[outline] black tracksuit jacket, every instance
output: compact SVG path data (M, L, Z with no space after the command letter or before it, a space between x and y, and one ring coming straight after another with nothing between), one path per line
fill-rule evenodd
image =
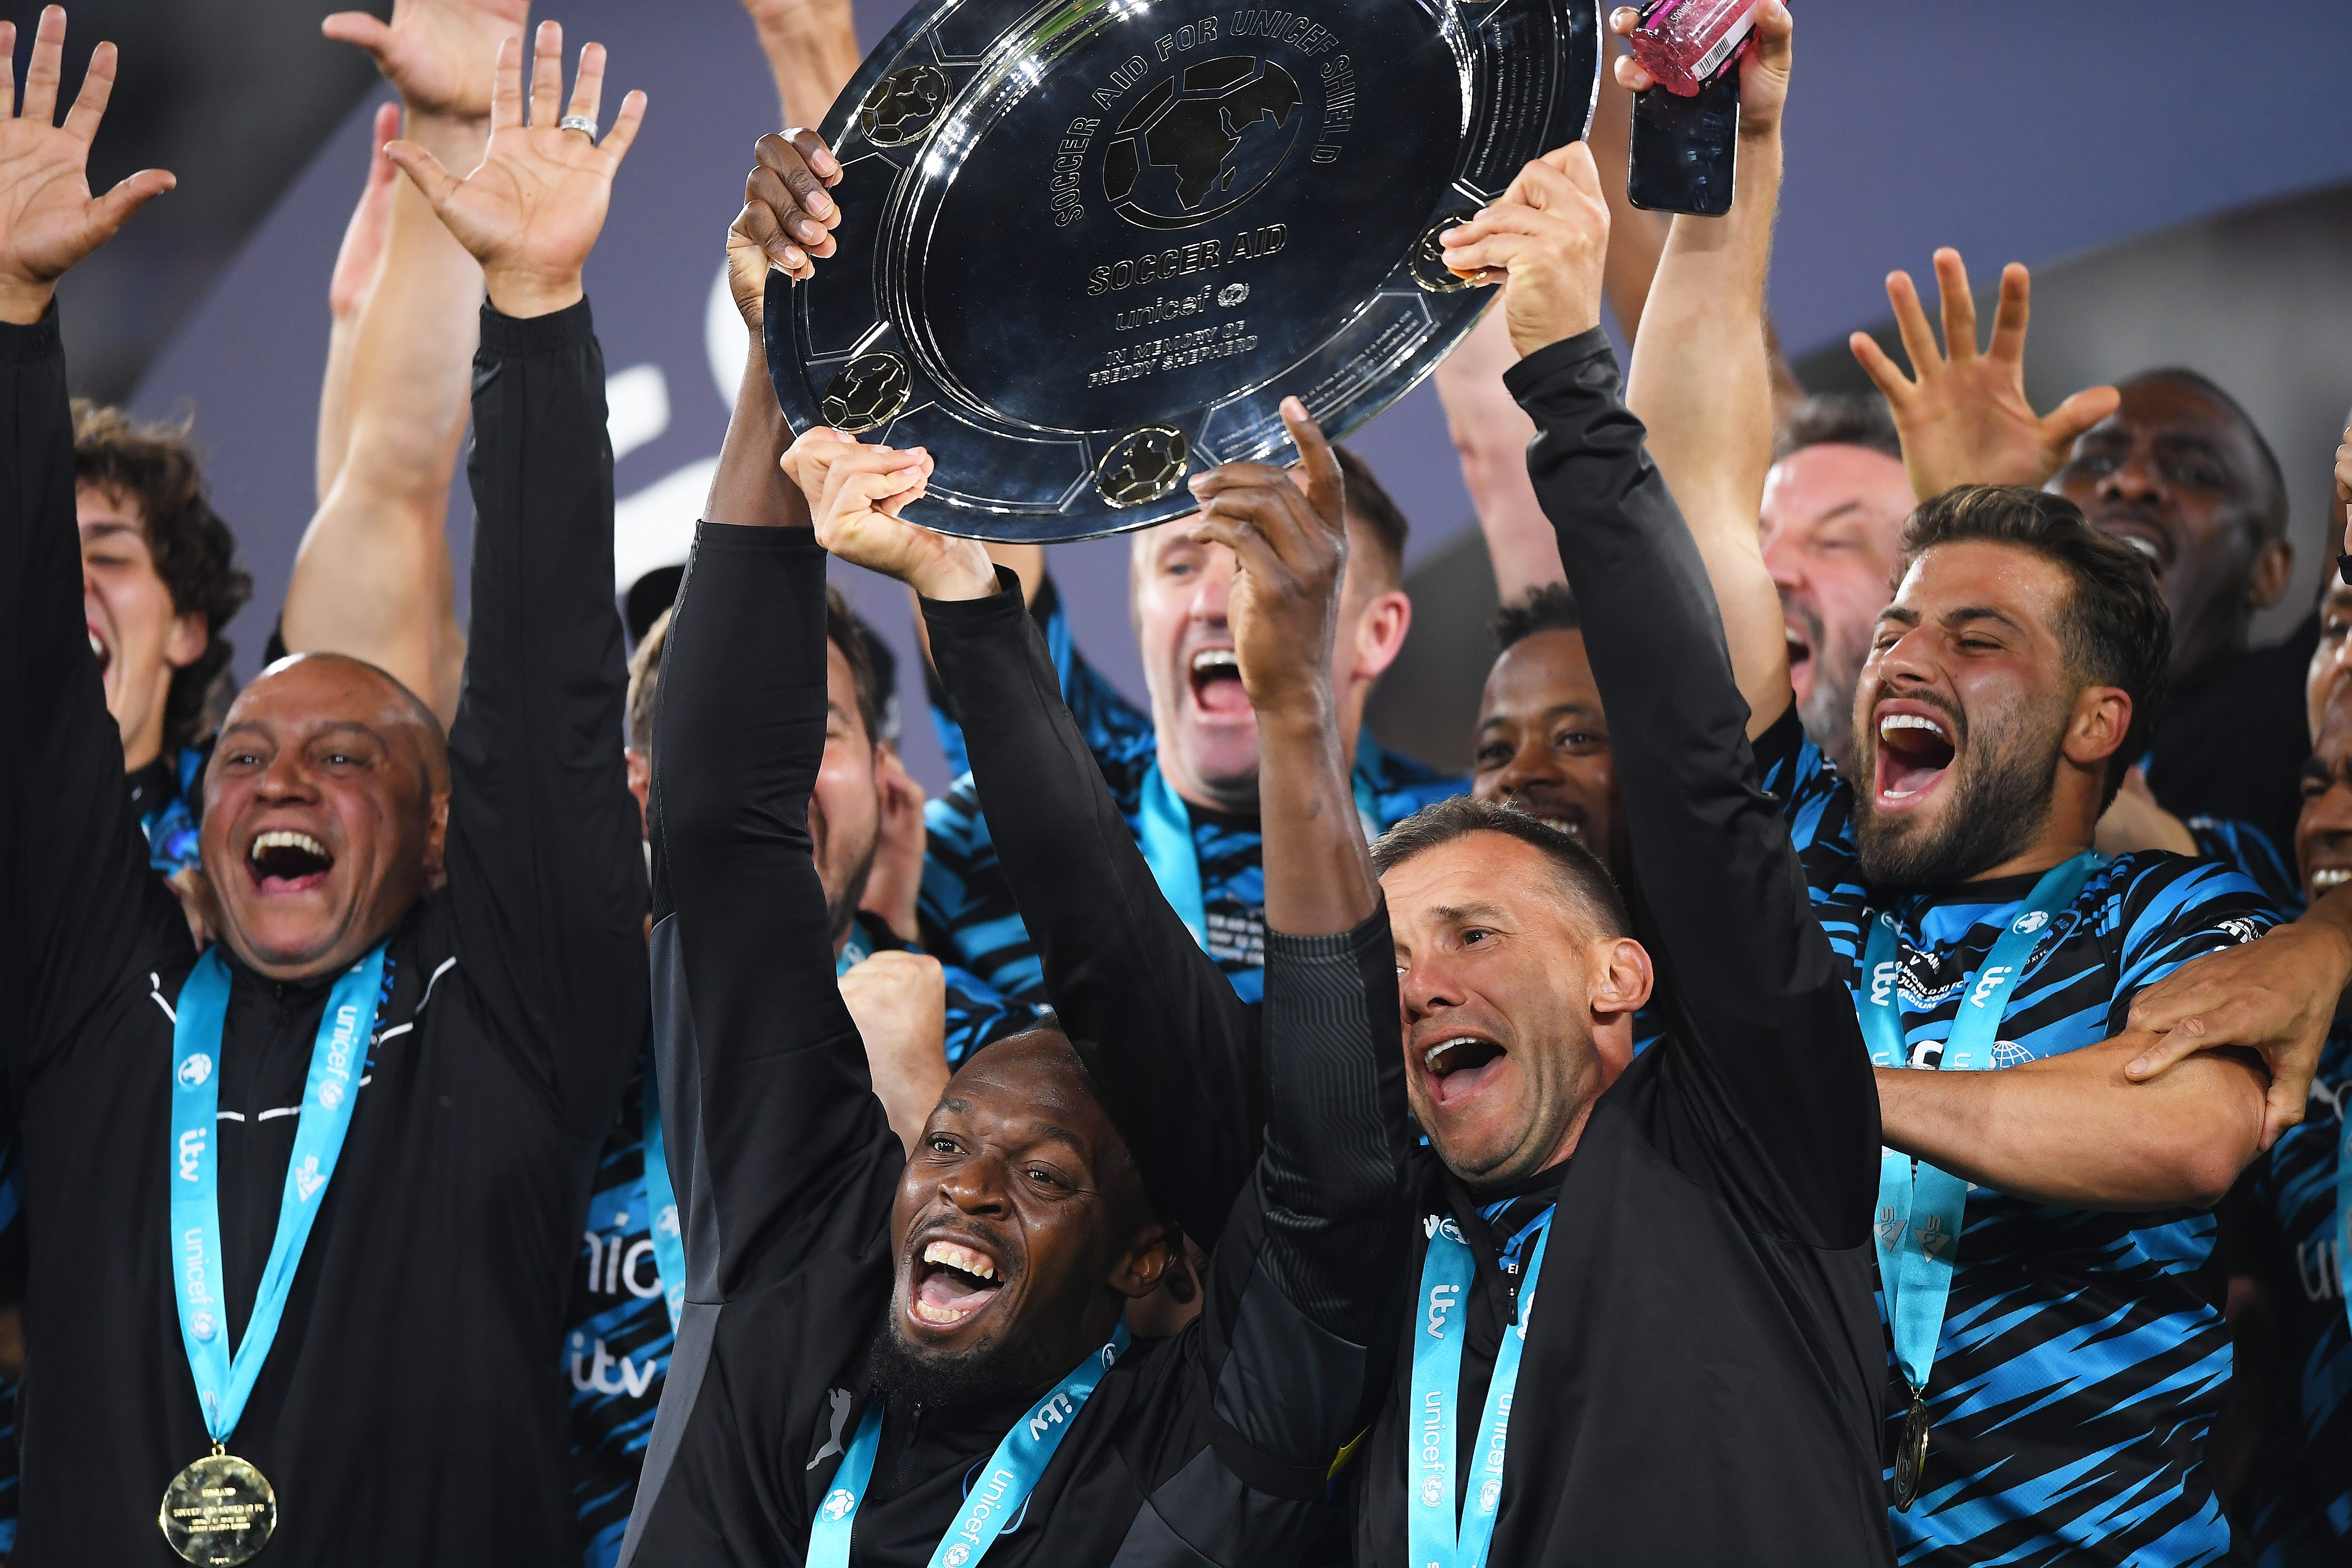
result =
M1816 921L1779 801L1760 788L1712 591L1693 539L1620 397L1612 353L1599 330L1530 355L1506 378L1539 430L1528 456L1536 492L1555 526L1610 725L1639 884L1637 931L1656 963L1671 1028L1599 1099L1571 1158L1549 1173L1559 1198L1524 1348L1490 1562L1499 1563L1863 1563L1892 1561L1878 1446L1885 1377L1871 1237L1880 1140L1874 1078L1841 967ZM1415 1312L1402 1327L1391 1392L1360 1466L1357 1560L1370 1564L1405 1562L1407 1488L1421 1435L1411 1408L1411 1342L1423 1326L1418 1286L1425 1226L1460 1205L1433 1160L1423 1158L1410 1269ZM1481 1258L1471 1294L1460 1408L1479 1410L1510 1301L1490 1240L1473 1215L1462 1226ZM1459 1421L1456 1491L1468 1481L1477 1419Z
M625 671L612 592L612 493L601 359L586 304L530 321L485 311L475 372L473 626L463 698L452 733L446 886L415 906L390 937L388 982L349 1132L270 1352L229 1446L274 1483L279 1521L258 1563L577 1562L558 1347L593 1166L646 1026L645 875L621 750ZM178 902L153 874L123 787L123 755L82 625L70 414L55 312L36 327L0 326L0 636L7 639L0 730L0 1080L20 1149L30 1258L18 1563L178 1563L155 1521L165 1485L209 1447L176 1316L166 1232L173 1004L195 958ZM241 1338L274 1233L304 1079L329 984L275 985L234 963L220 1076L219 1190L229 1331Z
M925 605L936 657L971 736L974 770L1004 858L1048 884L1021 912L1046 942L1048 984L1161 1209L1213 1247L1203 1316L1173 1339L1136 1342L1089 1399L985 1565L1295 1562L1326 1537L1326 1470L1358 1423L1372 1345L1400 1258L1403 1112L1391 941L1383 914L1343 937L1269 940L1265 1067L1257 1067L1246 1011L1160 897L1060 698L1052 665L1014 586L979 602ZM804 1562L812 1521L868 1401L867 1347L885 1324L896 1276L889 1218L903 1164L837 987L805 816L826 725L824 555L806 531L702 525L665 654L655 783L655 1037L674 1177L686 1217L688 1299L623 1560L650 1564ZM856 1518L852 1562L925 1563L1018 1408L924 1410L887 1406L872 1484ZM1185 1051L1149 1048L1186 1019L1202 1029ZM1235 1164L1252 1107L1263 1107L1264 1137Z

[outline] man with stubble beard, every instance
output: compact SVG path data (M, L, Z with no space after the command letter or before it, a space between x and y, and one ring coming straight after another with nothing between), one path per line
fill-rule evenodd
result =
M779 481L763 442L730 439L669 632L652 786L657 1063L689 1256L677 1346L624 1560L992 1563L1297 1562L1329 1522L1324 1477L1355 1424L1398 1249L1404 1121L1396 1056L1380 1046L1395 1006L1386 926L1356 821L1337 719L1333 651L1346 539L1337 462L1296 405L1286 412L1307 460L1306 493L1279 468L1237 464L1203 477L1202 530L1244 563L1231 600L1235 651L1262 735L1267 922L1264 1054L1201 1059L1109 1016L1096 1046L1042 1026L976 1051L950 1081L910 1157L889 1132L834 979L826 909L805 813L824 750L825 549L914 586L946 679L959 682L984 665L1005 706L1050 724L1050 743L991 758L1003 727L968 685L980 789L1003 784L1053 820L1045 869L1094 900L1086 931L1051 925L1103 971L1133 975L1132 1008L1156 1016L1174 994L1243 1007L1165 900L1087 752L1012 574L1000 575L978 543L929 533L895 516L928 482L929 458L806 432L786 460L811 507ZM1170 1339L1132 1342L1121 1318L1169 1267L1171 1219L1215 1243L1202 1316ZM1235 1194L1220 1155L1232 1140L1253 1146L1254 1166ZM1256 1102L1264 1135L1232 1112L1228 1099ZM1202 1220L1204 1187L1223 1186L1225 1212ZM1007 834L1006 853L1029 860L1036 843Z
M1854 700L1854 777L1824 766L1794 714L1778 594L1738 507L1689 510L1711 580L1662 604L1718 616L1750 712L1745 727L1771 788L1785 796L1815 916L1835 952L1875 1064L1883 1142L1875 1241L1890 1341L1885 1441L1895 1548L1905 1561L1952 1565L1998 1559L2208 1563L2230 1546L2201 1447L2228 1377L2230 1344L2212 1279L2213 1206L2263 1142L2265 1079L2258 1066L2189 1026L2186 1058L2145 1082L2133 1075L2151 1038L2125 1034L2137 999L2190 959L2236 965L2238 953L2343 971L2295 939L2252 941L2277 920L2257 889L2232 870L2158 851L2104 860L2091 851L2095 828L2156 716L2168 658L2168 615L2140 552L2096 530L2063 498L2026 489L1979 487L1938 495L1906 525L1894 601L1881 613ZM1676 218L1664 266L1688 265L1724 294L1761 291L1778 161L1754 156L1744 93L1739 188L1727 219ZM1728 467L1769 430L1769 406L1754 386L1680 436ZM1679 378L1712 377L1750 333L1731 318L1685 342ZM1691 678L1669 657L1642 673L1649 689L1681 692Z
M2319 636L2312 620L2274 648L2250 648L2253 616L2283 600L2293 575L2287 496L2278 458L2241 405L2212 380L2189 368L2163 368L2075 394L2046 416L2036 416L2024 396L2022 365L2031 281L2022 265L2004 268L1991 341L1981 351L1967 270L1957 250L1936 253L1944 341L1940 347L1909 277L1891 274L1887 291L1914 374L1907 376L1865 334L1854 333L1851 347L1894 408L1916 494L1923 500L1960 483L2042 486L2074 502L2095 526L2133 548L2147 560L2169 611L2174 643L2167 675L2171 698L2144 739L2147 779L2157 800L2176 816L2251 823L2266 836L2273 854L2292 843L2300 804L2294 783L2310 741L2295 685Z
M1868 1249L1877 1116L1869 1065L1832 947L1810 915L1800 860L1742 734L1746 718L1689 532L1623 402L1599 314L1609 215L1590 151L1574 144L1528 166L1500 201L1445 237L1447 265L1483 282L1507 278L1500 305L1522 358L1507 382L1539 429L1528 464L1583 612L1582 635L1610 711L1627 833L1647 906L1640 937L1606 871L1571 837L1491 802L1446 801L1409 818L1374 847L1395 931L1409 1097L1430 1144L1415 1173L1420 1212L1396 1373L1359 1467L1356 1561L1412 1563L1892 1562L1875 1455L1881 1385ZM1777 109L1790 42L1787 11L1761 6L1741 102ZM1634 1060L1632 1024L1659 972L1672 972L1665 1038ZM1759 331L1752 363L1717 365L1769 389ZM1778 144L1741 150L1742 177ZM1670 701L1651 682L1670 667Z

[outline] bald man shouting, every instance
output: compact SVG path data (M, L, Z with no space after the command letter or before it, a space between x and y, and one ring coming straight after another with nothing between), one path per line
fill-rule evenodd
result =
M101 45L74 111L53 125L65 16L44 15L18 117L0 91L0 609L14 658L0 704L0 1096L19 1138L30 1249L19 1563L208 1562L556 1562L577 1557L562 1384L551 1371L594 1159L646 1022L643 860L621 752L624 664L610 591L612 492L601 358L579 279L643 100L632 94L604 142L558 127L562 37L542 28L526 123L520 45L504 46L489 152L462 183L408 142L392 151L485 269L488 297L473 376L473 637L452 734L392 676L353 658L310 655L268 669L233 705L203 784L202 860L217 899L219 942L200 955L140 836L80 610L71 420L52 283L169 179L151 171L92 202L80 173L114 66ZM595 120L604 50L589 46L569 112Z

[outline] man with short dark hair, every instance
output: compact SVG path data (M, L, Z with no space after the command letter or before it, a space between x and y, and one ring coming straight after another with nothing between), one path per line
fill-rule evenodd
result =
M1409 1099L1429 1144L1415 1171L1420 1218L1394 1380L1359 1463L1355 1560L1374 1563L1892 1562L1876 1473L1881 1358L1870 1299L1870 1211L1877 1119L1868 1062L1831 945L1810 917L1799 858L1741 734L1746 715L1717 633L1687 618L1708 605L1689 532L1621 402L1598 322L1609 214L1590 152L1576 144L1527 167L1500 202L1444 237L1448 266L1482 281L1508 270L1499 306L1525 358L1510 379L1541 431L1528 461L1580 602L1594 676L1608 697L1627 833L1647 911L1640 940L1604 869L1576 839L1492 802L1443 802L1392 829L1374 851L1395 935ZM1777 118L1790 44L1787 12L1761 6L1740 86L1743 119ZM1667 974L1665 1037L1635 1059L1633 1016ZM1524 286L1530 251L1568 224L1573 258ZM1778 163L1769 129L1741 145L1742 181ZM1651 322L1681 309L1669 253L1652 298ZM1759 330L1751 363L1717 367L1768 385ZM1664 660L1676 673L1662 700L1650 673ZM1759 205L1743 187L1734 223Z
M630 1561L1277 1562L1302 1560L1328 1516L1324 1478L1355 1422L1400 1236L1393 1205L1403 1136L1395 1058L1376 1046L1393 1003L1384 924L1349 800L1328 658L1345 544L1337 467L1296 405L1285 412L1307 455L1306 495L1280 469L1237 464L1204 477L1202 521L1246 563L1234 596L1234 648L1264 730L1267 977L1264 1057L1164 1048L1165 1013L1244 1009L1164 900L1069 719L1017 589L977 544L914 529L895 515L928 481L927 457L804 433L789 462L816 521L748 460L720 472L701 529L671 632L653 795L661 1079L688 1223L689 1281L677 1356L625 1556ZM1013 876L1045 875L1089 898L1086 926L1038 920L1059 1024L1001 1040L965 1060L908 1157L882 1123L851 1018L824 996L825 906L803 814L822 751L821 542L918 589L943 677L971 718L978 787L1019 795L1025 812L999 810ZM1122 1319L1169 1267L1171 1220L1215 1245L1204 1313L1171 1340L1131 1342ZM1129 1017L1056 984L1066 954L1099 985L1118 976ZM1245 1180L1222 1163L1228 1138L1252 1147ZM1264 1131L1229 1108L1244 1098L1262 1107Z
M1472 794L1478 801L1502 803L1569 837L1598 857L1622 886L1632 886L1633 868L1608 725L1584 639L1582 616L1571 588L1564 582L1532 587L1521 598L1497 610L1490 627L1498 650L1484 688L1473 742Z
M2278 919L2256 887L2231 869L2157 851L2101 860L2091 843L2166 679L2167 613L2137 552L2090 527L2071 502L2031 489L1986 488L1942 495L1921 509L1856 689L1853 777L1829 770L1796 720L1773 584L1730 481L1769 426L1761 386L1708 401L1727 354L1746 353L1769 249L1769 193L1742 217L1753 162L1743 143L1738 202L1728 220L1676 219L1666 266L1697 298L1739 300L1673 341L1647 332L1635 355L1673 348L1647 379L1653 396L1696 388L1675 442L1715 468L1714 482L1674 485L1719 500L1685 509L1708 574L1642 601L1692 644L1719 625L1749 709L1746 729L1803 858L1810 898L1872 1047L1884 1143L1875 1240L1890 1343L1885 1436L1895 1547L1905 1561L1953 1565L1996 1559L2210 1562L2230 1545L2201 1447L2227 1379L2230 1339L2209 1279L2215 1205L2262 1144L2266 1079L2246 1055L2201 1053L2144 1082L2134 1074L2152 1041L2125 1034L2137 1000L2189 961L2245 952L2289 962L2296 942L2253 942ZM1934 370L2009 384L2024 331L2021 275L1987 356L1977 356L1972 313L1949 334L1954 357ZM2089 397L2013 426L2021 441L2058 447L2105 412ZM1664 655L1640 676L1649 690L1680 693L1692 677ZM1937 426L1905 446L1914 469L1934 452ZM1544 377L1563 396L1580 371L1564 356Z
M2083 507L2095 523L2147 552L2171 609L2175 633L2170 701L2148 737L2147 779L2158 799L2177 815L2250 821L2281 848L2292 844L2300 801L2294 780L2307 744L2295 679L2315 647L2315 627L2307 622L2276 646L2252 650L2249 639L2254 615L2283 601L2294 575L2286 491L2276 455L2241 405L2209 377L2176 367L2145 373L2121 384L2117 412L2085 433L2049 483Z
M196 804L216 712L208 711L215 683L226 672L234 649L222 632L253 591L251 578L236 561L236 539L210 503L196 451L184 428L133 422L120 410L78 403L74 409L75 474L87 629L109 704L120 728L131 798L149 839L152 862L168 877L198 866Z
M1853 334L1853 350L1894 408L1916 494L1922 500L1960 483L2044 485L2073 500L2095 524L2140 551L2159 584L2173 617L2172 701L2152 726L2145 765L2156 799L2176 816L2250 823L2269 838L2265 856L2292 841L2299 804L2293 781L2311 742L2295 690L2318 634L2310 621L2276 647L2249 650L2252 616L2284 598L2293 573L2285 489L2275 455L2239 403L2203 374L2179 368L2147 371L2117 386L2093 386L2039 416L2023 395L2022 356L2030 310L2030 280L2023 266L2004 268L1991 344L1980 351L1967 271L1958 252L1946 247L1934 259L1945 312L1941 351L1908 275L1892 274L1887 289L1915 374L1907 377L1866 334Z
M868 1067L889 1124L910 1152L953 1067L982 1044L1029 1026L1036 1010L1002 998L916 949L860 898L877 862L892 774L904 775L881 731L895 700L877 656L887 651L831 586L825 591L825 741L809 809L838 988L865 1044ZM569 1381L578 1495L590 1568L617 1562L670 1365L687 1275L681 1218L661 1152L666 1148L648 1038L602 1150L583 1237L585 1270L576 1277L562 1348L562 1373ZM822 138L808 131L761 139L743 210L730 233L730 263L758 280L774 259L751 232L780 236L807 216L793 210L777 170L798 175L822 153ZM644 630L629 661L627 778L641 812L648 804L662 673L674 612L662 609ZM790 435L765 374L757 289L746 289L747 366L729 435L770 475Z
M271 1552L286 1561L561 1561L576 1552L561 1403L548 1371L591 1165L645 1019L641 868L619 759L622 661L610 595L611 492L598 354L579 279L644 102L631 94L602 144L558 128L561 33L541 30L528 125L514 42L500 58L500 125L481 167L462 183L409 142L393 152L479 260L489 289L476 379L476 643L452 739L414 693L360 659L315 654L275 665L236 700L205 777L201 853L219 911L219 942L199 958L117 792L123 752L74 607L74 458L53 282L171 179L149 170L92 202L82 173L114 69L101 45L66 124L53 128L65 18L44 13L18 115L0 117L0 163L11 181L0 230L0 600L23 657L2 700L13 745L0 776L0 952L5 1077L18 1124L30 1258L22 1527L11 1561L157 1563ZM571 112L595 117L604 51L589 45Z

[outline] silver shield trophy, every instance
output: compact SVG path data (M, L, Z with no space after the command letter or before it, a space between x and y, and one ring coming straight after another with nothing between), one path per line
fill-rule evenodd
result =
M1013 542L1062 542L1144 527L1194 510L1184 478L1226 461L1290 458L1277 405L1295 393L1334 439L1365 423L1414 384L1466 333L1491 296L1445 271L1434 236L1501 194L1526 162L1586 133L1601 63L1599 0L1297 0L1287 8L1209 7L1196 0L936 0L911 12L865 63L822 127L841 163L839 252L804 286L771 274L765 322L768 360L779 402L796 431L819 424L898 447L928 447L937 473L909 519L951 534Z

